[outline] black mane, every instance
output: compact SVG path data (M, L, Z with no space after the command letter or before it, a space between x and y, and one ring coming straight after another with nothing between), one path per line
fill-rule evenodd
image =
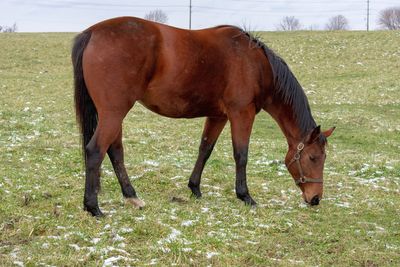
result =
M300 84L285 61L273 51L263 42L261 41L260 37L254 35L242 29L240 29L256 46L262 48L272 68L275 91L276 95L280 96L284 103L292 107L297 124L300 129L303 136L316 127L316 124L311 114L310 107L306 96Z

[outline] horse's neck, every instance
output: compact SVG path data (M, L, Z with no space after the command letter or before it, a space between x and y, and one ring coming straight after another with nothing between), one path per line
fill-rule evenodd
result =
M304 139L305 132L300 126L297 120L293 109L290 105L286 104L279 100L273 99L276 101L271 101L266 107L265 109L272 117L278 124L286 138L289 146L295 146ZM314 121L310 113L310 119L312 122Z

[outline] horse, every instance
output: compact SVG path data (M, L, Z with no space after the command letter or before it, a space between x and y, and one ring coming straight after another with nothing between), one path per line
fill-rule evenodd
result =
M138 196L130 181L125 167L122 139L122 121L137 101L148 109L160 115L172 118L189 118L206 117L197 159L187 185L195 198L201 198L200 182L203 169L221 132L228 121L230 125L236 171L235 193L237 197L247 205L253 206L257 204L250 195L246 179L249 140L255 116L262 110L270 114L280 127L287 140L288 146L285 163L296 184L301 190L304 201L312 205L318 205L323 193L323 172L327 139L334 131L334 127L323 132L313 119L307 98L300 84L284 60L270 49L258 38L236 26L225 25L199 30L185 30L133 17L120 17L99 22L75 36L71 55L74 75L74 98L77 121L79 125L85 169L84 209L94 216L103 216L98 204L98 194L100 187L100 166L107 153L110 159L125 199L136 208L143 208L145 204Z

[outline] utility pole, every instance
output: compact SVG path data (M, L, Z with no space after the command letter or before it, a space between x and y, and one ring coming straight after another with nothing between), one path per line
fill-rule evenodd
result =
M367 31L369 31L369 24L370 10L370 0L367 0Z
M189 7L189 29L191 29L191 27L192 21L191 23L192 17L192 0L190 0Z

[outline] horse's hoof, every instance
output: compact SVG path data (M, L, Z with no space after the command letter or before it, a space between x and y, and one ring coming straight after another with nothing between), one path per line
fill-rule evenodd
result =
M254 208L258 205L257 204L254 200L250 198L249 200L244 201L246 206L251 206L249 207Z
M145 202L138 198L127 198L126 201L130 204L134 206L134 207L139 209L143 209L145 205Z
M86 206L85 205L84 210L88 212L94 217L98 218L105 217L105 216L101 211L99 208L100 207L96 207L92 208Z
M251 206L253 208L257 206L257 203L249 196L251 195L247 195L243 196L238 195L238 198L242 200L245 204L247 206Z
M191 197L192 196L193 198L200 199L202 197L202 193L198 190L199 191L192 191Z
M202 197L202 194L200 190L200 187L192 184L190 183L189 182L188 186L190 189L192 193L192 197L194 197L198 199Z

